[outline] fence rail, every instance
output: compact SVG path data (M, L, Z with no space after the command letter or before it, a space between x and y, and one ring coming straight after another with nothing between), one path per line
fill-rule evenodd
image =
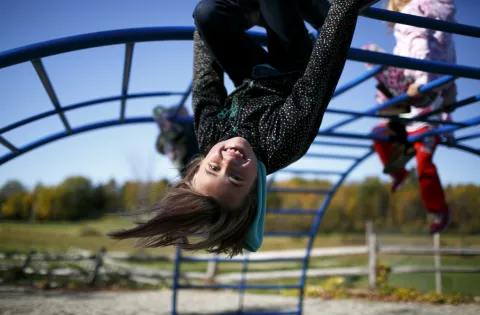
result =
M20 267L11 262L0 263L0 271L19 270L24 274L63 277L85 277L87 282L93 285L99 276L107 276L128 277L134 281L146 283L166 283L173 278L173 271L156 269L132 265L128 261L153 262L174 262L174 255L166 254L161 255L133 254L113 252L109 253L103 249L96 254L86 252L73 254L60 254L36 253L32 251L28 254L10 253L0 253L0 260L24 261ZM395 274L435 272L436 291L441 292L442 288L441 279L441 272L456 273L480 273L480 266L441 266L441 256L480 256L480 247L468 248L453 248L440 246L440 234L433 235L433 247L421 247L383 246L378 244L377 235L373 232L372 223L368 223L366 231L367 245L324 248L314 248L309 255L314 258L325 257L361 255L368 255L367 266L312 269L307 270L307 277L350 276L368 276L370 289L374 289L376 284L378 254L395 255L423 255L434 256L433 266L391 266L391 273ZM248 272L244 275L238 272L232 273L218 273L217 263L222 262L242 263L246 261L260 263L283 262L287 261L296 262L302 262L307 252L303 250L289 250L249 253L229 259L225 256L203 255L182 256L182 260L189 262L208 262L206 272L189 272L183 273L179 276L187 282L196 281L202 281L211 284L232 284L244 281L258 281L288 279L298 279L301 275L301 270L286 270L254 271ZM43 268L31 268L31 264L38 261L45 262L57 261L66 262L89 262L91 267L84 270L65 267L51 269Z

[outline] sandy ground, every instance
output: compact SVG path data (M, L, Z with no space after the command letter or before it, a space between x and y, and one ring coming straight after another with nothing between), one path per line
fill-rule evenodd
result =
M47 315L71 315L75 314L84 315L165 315L170 314L171 306L171 291L145 291L141 292L95 292L83 293L41 292L0 292L0 315ZM453 306L436 306L413 303L391 303L351 300L334 300L324 301L316 299L306 299L303 315L351 315L422 315L441 314L474 315L480 314L480 304ZM215 292L181 291L179 295L178 311L182 314L206 314L231 312L238 310L239 298L235 292ZM261 311L261 310L282 311L295 310L297 299L293 297L258 295L249 294L245 296L246 309Z

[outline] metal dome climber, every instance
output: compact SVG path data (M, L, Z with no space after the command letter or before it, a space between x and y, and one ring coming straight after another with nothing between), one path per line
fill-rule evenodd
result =
M193 27L159 27L154 28L128 29L94 33L53 40L18 48L0 53L0 69L24 62L31 62L53 105L54 109L24 119L0 128L0 143L7 148L10 152L0 157L0 165L51 142L73 135L102 128L130 124L154 122L151 117L126 118L125 112L128 99L165 96L180 96L179 108L183 107L190 93L191 85L185 91L169 92L128 93L134 46L137 42L180 40L191 40L193 36ZM351 161L350 165L340 172L316 168L306 169L283 169L281 173L337 176L337 180L330 190L312 189L291 189L270 187L268 191L280 193L312 193L326 196L319 208L311 211L295 209L268 209L268 213L287 216L291 214L313 216L312 226L308 233L275 232L266 233L266 237L275 237L284 236L308 239L303 258L281 257L270 259L262 258L261 253L236 257L230 260L219 257L207 257L203 258L185 255L177 248L173 282L172 314L177 314L177 292L182 289L234 289L239 291L239 311L235 314L301 314L303 307L303 290L305 286L310 255L315 236L323 216L332 197L348 175L362 162L373 153L371 145L360 143L327 142L316 140L312 146L346 146L363 150L359 156L351 155L307 153L306 157L315 158L338 159ZM79 103L62 106L58 100L41 58L77 50L117 44L125 44L125 54L122 89L119 95L86 101ZM336 89L335 97L366 81L380 71L383 65L415 69L428 72L440 73L446 75L422 87L420 91L424 92L461 77L480 80L480 68L405 58L382 53L370 52L352 48L349 54L350 60L374 63L379 65L355 79ZM240 283L232 285L221 284L211 285L192 285L181 283L180 267L182 263L213 261L242 262L243 266ZM246 289L274 290L287 289L299 289L299 298L296 310L288 311L248 311L243 309L243 294ZM247 272L249 263L282 262L300 262L302 266L298 284L291 285L247 284L248 276ZM370 8L363 13L365 17L386 21L413 25L472 37L480 38L480 28L471 26L446 22ZM386 141L386 138L373 133L350 133L337 131L338 128L355 121L362 117L380 117L375 114L378 110L406 100L407 95L401 95L385 103L362 112L335 109L329 108L326 112L350 117L319 132L319 136L358 140L375 140ZM58 115L66 130L34 141L22 147L18 147L4 136L7 132L44 118ZM72 128L64 112L117 100L121 103L118 119L103 121ZM480 116L457 122L440 122L428 118L437 111L408 120L429 122L444 125L433 130L411 137L411 141L480 124ZM463 144L463 141L480 138L480 133L474 132L458 139L455 148L480 156L480 149ZM452 109L470 105L480 100L480 93L449 105ZM263 33L251 33L252 37L261 43L266 41Z

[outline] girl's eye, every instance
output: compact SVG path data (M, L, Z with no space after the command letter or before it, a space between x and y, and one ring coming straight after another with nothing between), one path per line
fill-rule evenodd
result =
M241 177L238 176L234 174L233 173L230 177L235 180L237 181L241 181Z
M216 171L215 172L220 170L221 169L217 166L215 165L211 165L210 163L209 167L212 171Z

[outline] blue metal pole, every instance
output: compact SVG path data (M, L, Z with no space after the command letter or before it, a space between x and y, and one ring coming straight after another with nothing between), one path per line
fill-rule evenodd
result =
M54 90L53 86L43 65L41 59L36 59L31 61L32 64L37 73L37 74L49 97L53 106L54 106L56 114L58 114L67 132L71 134L71 127L68 121L61 108L61 106Z
M97 32L60 38L28 45L5 51L0 53L0 69L5 67L40 58L73 51L91 48L137 42L180 40L193 40L194 27L189 26L187 27L153 27L125 29Z
M133 55L134 43L127 43L125 46L125 54L124 65L122 85L121 97L121 102L120 119L123 120L125 119L126 103L126 97L128 93L128 89L130 77L132 61Z
M431 123L436 123L426 119L427 118L445 111L457 109L464 106L474 103L480 100L480 94L472 96L446 106L443 108L439 108L427 113L414 117L402 121L423 121ZM372 135L376 135L382 133L386 128L382 127L370 133ZM447 124L449 123L442 122L440 124ZM394 119L399 119L396 117L391 117ZM380 115L377 116L381 117Z
M437 128L436 128L426 132L413 136L411 136L408 138L410 142L414 142L422 139L429 136L434 136L439 135L443 133L454 131L466 127L452 126L445 126ZM480 116L478 116L471 119L463 121L468 126L472 126L480 124Z
M362 117L377 118L383 118L400 121L409 122L419 121L426 122L432 124L458 125L462 123L444 121L436 119L430 119L427 117L423 117L417 116L419 117L406 118L398 116L386 115L374 114L370 114L361 112L357 112L345 110L331 109L327 109L326 112L336 114L349 115L360 118ZM377 132L373 133L374 134Z
M113 96L95 99L62 107L60 111L64 112L76 109L104 103L122 100L123 96L119 95L120 96ZM0 134L4 133L27 124L53 115L57 114L57 110L51 110L27 118L11 124L4 127L0 128ZM124 97L126 100L131 99L149 97L179 96L184 94L184 92L170 92L153 92L135 93L129 94Z
M0 69L12 65L32 60L67 52L83 49L135 42L161 41L172 40L191 40L193 36L194 27L152 27L150 28L141 28L117 30L85 34L62 38L29 45L6 51L0 53ZM461 65L457 65L439 62L420 60L352 48L349 52L348 58L352 60L393 66L449 75L480 79L480 69ZM255 32L248 32L251 37L262 45L266 43L266 37L265 33Z
M454 34L480 38L480 29L479 27L445 21L429 18L417 16L386 10L374 8L369 8L362 13L363 16L374 19L384 21L415 26L422 28L432 29Z
M363 144L350 143L340 142L333 142L319 141L315 140L312 144L312 145L331 146L338 146L343 147L347 146L350 148L357 148L368 149L372 146L371 145Z
M431 73L476 79L480 79L480 69L478 68L462 65L436 61L415 59L414 58L402 57L390 54L370 51L355 48L351 48L348 54L348 59L363 62L386 65L406 69L411 69L423 71Z
M177 246L176 250L174 270L172 282L172 315L177 315L177 295L179 287L180 287L178 282L179 280L180 273L181 253L181 249Z
M239 311L240 315L243 312L244 308L244 296L246 284L247 278L246 280L246 275L248 271L248 267L249 259L248 261L249 253L250 252L246 252L242 263L242 274L241 281L239 287Z
M373 114L380 110L400 103L409 100L409 98L406 93L395 97L389 100L382 104L373 107L369 109L364 112L366 114ZM422 93L428 92L435 88L436 88L454 80L455 78L451 76L445 76L424 85L418 89ZM323 131L326 132L330 132L337 128L341 127L358 119L358 117L353 117L335 124Z
M18 154L19 150L19 149L10 142L4 138L5 137L0 136L0 144L1 144L10 150L14 154Z
M340 95L354 87L366 81L380 72L383 68L383 66L379 65L377 65L360 76L342 86L342 87L336 89L333 95L333 97Z
M476 132L478 133L474 133L466 136L456 138L456 140L457 142L470 140L473 139L480 137L480 133Z
M337 190L341 185L347 176L363 161L373 153L373 150L370 150L359 159L354 162L346 171L343 175L332 188L330 193L326 197L321 206L317 215L316 215L310 231L310 237L307 246L306 250L306 254L302 268L302 273L300 281L300 291L298 308L301 312L303 309L303 303L304 289L306 281L306 275L310 259L311 251L315 238L316 232L317 232L324 214L333 196Z

